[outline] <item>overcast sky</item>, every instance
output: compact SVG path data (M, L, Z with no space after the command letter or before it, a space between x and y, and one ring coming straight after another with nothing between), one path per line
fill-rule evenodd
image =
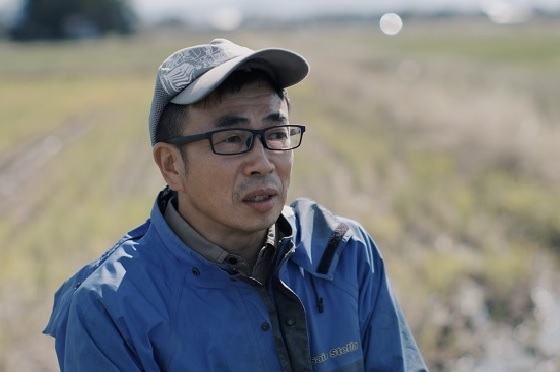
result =
M432 9L455 9L465 11L473 11L480 8L481 3L501 2L514 3L549 10L560 10L560 0L283 0L279 1L267 0L130 0L134 5L139 15L145 19L152 20L172 16L193 20L207 18L220 9L236 10L246 14L261 14L269 16L275 15L280 17L287 18L320 13L361 12L397 12L404 9L412 9L428 11ZM0 0L0 12L5 12L23 0Z
M335 13L340 12L370 12L397 11L405 9L429 10L445 8L466 11L472 11L480 9L481 3L498 2L506 2L529 6L533 6L550 10L560 10L560 0L283 0L279 1L261 0L201 0L197 1L183 0L132 0L141 16L148 18L169 15L179 16L189 19L200 17L206 17L220 8L233 8L245 13L255 14L276 15L280 17L294 17L321 12Z
M479 0L302 0L284 0L280 1L260 0L207 0L203 1L167 0L161 3L153 0L133 0L137 5L139 12L146 14L155 14L167 12L171 14L184 14L188 17L187 13L209 13L223 7L235 8L243 12L256 13L286 17L308 14L324 11L332 12L375 11L390 9L401 9L407 5L413 4L417 7L424 7L428 8L451 2L454 7L465 7L476 8Z

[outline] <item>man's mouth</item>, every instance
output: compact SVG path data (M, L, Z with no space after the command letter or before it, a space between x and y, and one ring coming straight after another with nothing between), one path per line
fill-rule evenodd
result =
M267 200L273 196L269 195L263 195L261 196L256 196L246 199L246 201L253 202L261 202Z
M278 200L278 192L274 189L262 189L247 194L243 199L244 204L259 213L267 213L274 209L277 204Z
M244 202L255 203L264 202L274 198L277 194L276 190L270 189L260 189L262 190L255 191L246 195L243 199Z

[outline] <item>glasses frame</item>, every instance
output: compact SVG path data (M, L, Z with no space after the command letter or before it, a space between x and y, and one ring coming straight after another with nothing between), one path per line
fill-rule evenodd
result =
M222 156L229 156L242 154L250 151L254 145L256 136L259 136L263 147L270 150L283 151L293 150L301 145L306 127L304 125L292 124L273 126L261 129L235 128L227 128L215 130L199 134L175 137L164 141L164 142L178 147L194 142L207 139L214 154ZM252 133L251 144L245 150L231 154L225 154L216 152L212 138L214 134L227 131L234 131L236 130L248 132ZM272 148L268 146L264 135L266 131L279 128L286 128L288 127L294 127L300 129L300 140L298 145L283 149Z

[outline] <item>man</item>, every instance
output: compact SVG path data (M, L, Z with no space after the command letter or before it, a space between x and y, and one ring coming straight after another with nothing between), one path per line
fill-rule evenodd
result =
M302 80L308 73L307 61L296 53L280 49L251 50L219 38L208 44L184 49L169 56L159 68L149 120L150 135L155 162L168 186L158 196L148 221L125 235L113 248L69 279L56 294L53 314L45 332L56 338L56 349L62 371L414 371L427 369L389 286L381 257L370 236L355 222L337 217L312 201L301 199L285 207L295 147L300 145L306 127L290 123L288 97L285 88Z

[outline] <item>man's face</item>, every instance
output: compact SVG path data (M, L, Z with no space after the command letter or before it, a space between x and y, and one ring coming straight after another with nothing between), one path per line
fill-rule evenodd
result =
M286 201L293 159L293 151L276 151L265 149L259 138L255 138L253 148L247 153L229 156L221 156L213 153L208 140L202 140L185 145L186 159L186 171L181 177L183 189L179 194L179 212L198 232L211 242L221 244L244 236L259 235L275 223ZM266 83L256 82L244 86L240 91L222 96L220 100L211 98L208 105L201 107L193 106L189 107L188 118L183 135L193 135L224 128L241 128L260 129L276 125L288 124L288 105Z

